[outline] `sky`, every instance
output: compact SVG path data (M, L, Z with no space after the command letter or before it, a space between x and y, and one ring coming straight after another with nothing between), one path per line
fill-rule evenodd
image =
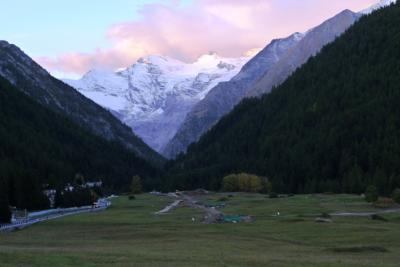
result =
M70 0L66 1L42 0L1 0L0 38L18 46L54 75L60 78L77 78L93 68L113 70L131 65L139 58L149 55L166 55L187 62L193 62L200 56L213 50L224 57L235 57L252 54L267 45L272 39L285 37L295 32L304 32L345 9L359 11L379 1L377 0L112 0Z

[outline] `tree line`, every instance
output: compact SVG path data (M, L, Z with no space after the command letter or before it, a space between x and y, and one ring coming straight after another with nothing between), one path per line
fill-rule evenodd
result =
M197 142L189 147L187 153L168 163L168 172L165 184L166 189L197 188L220 189L223 177L231 173L246 172L268 177L275 191L285 193L341 192L356 193L364 192L369 185L375 186L380 194L391 195L394 189L400 187L400 105L400 3L363 17L352 27L334 42L324 47L320 53L312 58L281 85L259 99L245 99Z
M68 183L72 183L76 173L80 173L94 180L102 180L106 188L115 191L128 191L131 176L137 174L143 176L143 186L150 190L159 185L160 170L150 164L116 142L111 142L94 135L78 126L62 115L49 110L34 101L11 85L7 80L0 78L0 206L13 206L19 209L38 210L46 206L46 198L43 194L44 184L54 188L60 188Z

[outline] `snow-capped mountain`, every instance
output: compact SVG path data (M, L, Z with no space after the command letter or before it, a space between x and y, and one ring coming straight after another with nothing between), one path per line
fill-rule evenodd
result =
M92 100L108 109L129 126L148 144L156 150L161 151L169 140L174 136L177 130L181 125L186 115L194 105L204 98L212 88L221 82L228 81L238 73L243 65L248 61L249 57L231 58L223 58L214 53L210 53L200 57L196 62L189 64L165 56L149 56L138 60L135 64L128 68L114 72L107 71L93 70L87 73L79 80L63 80L67 83Z
M252 87L248 88L247 95L249 97L258 97L266 93L268 93L275 87L281 84L298 68L307 62L309 58L317 54L326 45L334 41L337 37L341 35L358 20L359 15L349 10L344 10L335 16L327 20L318 26L313 28L307 32L302 40L295 45L292 49L287 51L285 55L277 62L271 71L265 73Z
M245 97L258 97L266 93L270 92L273 87L280 84L292 73L299 67L306 63L309 58L317 53L326 45L332 42L361 17L376 10L396 2L396 0L383 0L369 8L358 13L346 10L329 19L321 24L309 30L303 34L296 33L288 38L275 40L251 60L242 68L241 72L230 81L226 83L222 83L211 90L209 94L190 111L176 134L167 145L162 154L168 158L173 158L178 154L186 151L186 148L192 143L198 141L202 134L211 128L224 115L231 111L236 104ZM243 77L250 77L250 79L243 79Z
M96 135L108 140L117 141L129 149L135 152L136 155L152 162L160 166L165 161L162 157L148 146L132 132L132 130L99 105L88 99L69 86L53 77L20 49L16 46L5 41L0 41L0 77L6 79L18 89L40 104L68 118L78 125Z
M188 145L198 140L202 134L213 126L224 115L231 111L236 104L246 95L247 89L259 79L267 72L270 71L277 62L304 37L304 34L299 33L295 33L286 38L278 39L274 40L243 66L240 72L233 78L229 81L221 83L212 89L203 100L199 101L190 111L179 129L175 135L168 143L162 153L166 158L173 158L178 154L185 151Z
M381 1L374 5L366 9L359 12L359 14L369 14L373 12L374 11L379 9L390 5L397 2L397 0L381 0Z
M132 67L114 72L92 70L79 80L64 80L86 96L106 108L128 125L148 144L163 155L171 158L184 151L190 143L197 141L199 137L235 106L242 99L247 96L259 96L270 91L273 86L281 83L296 69L306 62L309 57L318 53L323 46L331 42L355 22L358 18L375 10L396 2L396 0L383 0L367 9L357 13L346 10L316 27L311 29L304 34L296 33L287 38L275 40L255 57L245 65L249 58L222 58L213 53L200 57L194 64L188 64L168 57L156 56L151 56L138 60Z

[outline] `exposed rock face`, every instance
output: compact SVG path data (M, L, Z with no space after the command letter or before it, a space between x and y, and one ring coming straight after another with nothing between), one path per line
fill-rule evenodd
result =
M308 31L305 36L296 46L289 50L281 60L276 64L272 70L264 74L262 78L251 88L247 91L247 96L258 96L270 92L273 87L279 85L287 79L294 71L305 63L306 63L309 58L316 55L324 46L332 42L349 28L359 17L359 15L349 10L345 10L334 17L321 24L321 25Z
M165 56L149 56L138 60L135 64L128 68L117 72L91 70L79 80L64 80L86 96L109 110L122 121L132 128L145 142L158 151L162 151L166 145L172 138L193 106L206 96L210 90L220 82L227 81L236 75L249 58L245 57L239 58L223 58L213 53L201 56L195 63L188 64Z
M120 142L133 151L139 156L158 164L164 161L162 157L150 148L132 132L130 128L123 124L109 112L85 97L69 86L54 78L17 47L5 41L0 41L0 75L9 81L26 94L41 104L72 119L77 124L87 129L97 135L107 139Z
M210 128L224 115L231 111L236 104L246 95L247 89L267 72L269 72L278 61L284 56L286 52L299 42L303 38L303 34L296 33L286 38L274 40L245 65L239 73L230 81L221 83L211 90L208 95L193 108L187 116L181 127L172 140L168 144L162 154L169 158L173 158L178 154L185 151L188 145L198 140L201 135Z
M191 143L195 142L223 116L232 110L235 105L241 100L246 97L258 97L271 91L273 87L280 84L299 67L306 63L309 58L317 53L327 44L332 42L355 22L362 14L353 13L349 10L345 10L327 21L303 34L297 33L285 39L275 40L270 44L253 59L244 66L241 72L230 81L225 83L221 83L209 92L206 98L197 104L187 116L181 127L173 138L168 144L163 152L166 157L173 158L181 152L185 152L187 148Z

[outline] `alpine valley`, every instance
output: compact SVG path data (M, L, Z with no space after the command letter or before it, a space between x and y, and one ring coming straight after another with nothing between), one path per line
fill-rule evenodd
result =
M385 0L370 8L358 13L346 10L304 33L295 33L286 38L274 40L252 58L247 57L233 58L223 58L212 52L199 58L193 63L187 63L165 56L148 56L140 59L130 67L115 72L102 70L91 70L78 80L63 80L90 99L107 109L128 126L152 148L168 158L175 158L177 154L184 152L191 143L195 142L223 116L232 110L243 98L251 96L260 96L280 84L292 73L312 56L316 54L327 44L333 41L358 20L361 16L381 7L389 5L394 0Z
M400 1L383 0L366 9L374 0L323 1L319 0L292 1L206 0L97 1L95 5L85 1L55 1L2 1L1 13L0 46L0 267L65 267L154 266L177 267L262 266L297 267L399 267L400 257ZM56 79L51 73L59 75L84 75L79 79ZM98 32L107 33L97 42Z

